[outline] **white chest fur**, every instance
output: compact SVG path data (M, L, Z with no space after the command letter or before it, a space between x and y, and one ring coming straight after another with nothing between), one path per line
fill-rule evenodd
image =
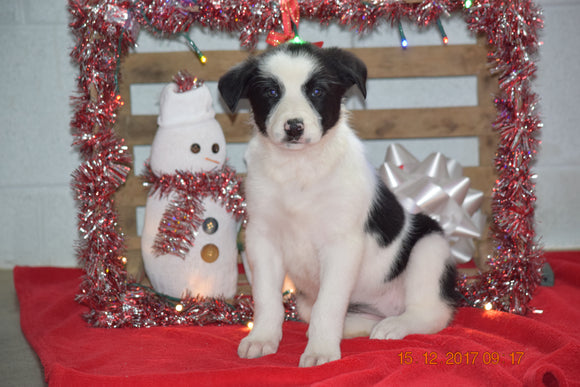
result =
M299 151L281 149L259 134L251 140L246 157L248 165L248 177L246 181L246 198L250 222L260 222L257 226L280 247L285 269L298 287L316 292L320 278L320 249L346 238L364 238L362 231L374 192L374 173L365 159L362 145L347 126L339 125L317 144Z

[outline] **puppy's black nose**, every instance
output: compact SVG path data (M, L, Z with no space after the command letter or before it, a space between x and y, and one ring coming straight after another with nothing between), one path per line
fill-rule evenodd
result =
M285 132L289 141L293 141L297 140L301 137L304 132L304 124L302 119L290 119L285 123L284 128Z

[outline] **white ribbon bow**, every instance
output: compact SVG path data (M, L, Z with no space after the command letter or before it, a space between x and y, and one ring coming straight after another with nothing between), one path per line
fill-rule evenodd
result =
M379 174L388 187L392 190L406 210L413 214L423 212L439 222L451 244L451 252L456 261L461 263L470 261L475 251L475 245L473 239L481 237L484 220L484 216L479 210L484 197L483 192L470 188L470 179L462 175L462 166L455 160L449 159L439 152L430 154L427 158L420 162L400 144L396 144L388 146L384 163L379 170Z

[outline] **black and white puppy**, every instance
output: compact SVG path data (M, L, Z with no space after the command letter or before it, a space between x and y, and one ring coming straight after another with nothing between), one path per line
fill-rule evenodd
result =
M425 214L407 214L366 160L362 144L349 126L348 115L342 104L345 92L355 84L366 95L366 65L352 54L336 48L320 49L314 46L286 44L251 58L227 72L219 81L219 90L227 106L234 112L240 99L249 98L255 129L246 154L248 173L245 186L249 221L246 232L246 249L251 268L255 315L253 331L239 344L238 354L243 358L254 358L276 352L281 339L284 316L281 289L286 273L294 283L297 293L297 305L300 316L309 323L307 345L299 366L313 366L340 359L340 338L367 335L375 339L400 339L410 334L437 333L449 323L454 311L456 270L450 258L449 246L439 225Z

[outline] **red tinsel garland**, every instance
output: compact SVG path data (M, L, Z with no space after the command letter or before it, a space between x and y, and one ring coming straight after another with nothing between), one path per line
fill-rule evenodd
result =
M475 278L465 278L459 285L465 296L476 306L489 305L495 309L522 314L526 313L533 293L541 280L541 272L544 261L542 249L537 245L534 222L535 187L531 165L539 145L538 135L542 125L536 110L537 96L531 90L531 84L536 68L532 58L539 45L537 30L543 27L540 10L530 1L514 0L510 1L495 1L475 2L467 13L467 24L473 31L485 34L492 49L488 56L493 72L498 74L501 94L495 99L498 115L492 126L500 136L495 162L498 177L492 192L492 236L495 246L494 253L488 261L492 269Z
M124 238L117 228L117 215L112 196L127 178L132 161L122 140L113 130L117 108L123 103L118 91L120 60L135 43L141 26L167 38L187 31L195 24L219 31L239 32L241 46L253 47L261 36L273 31L283 31L281 11L278 2L267 0L68 0L72 18L70 28L76 39L71 55L79 65L78 96L74 98L73 136L82 158L81 164L73 174L73 186L79 206L79 227L82 237L78 245L78 258L86 273L78 299L92 310L86 317L93 325L107 327L182 324L229 323L246 321L251 314L250 305L243 303L232 305L217 301L192 299L183 300L183 312L178 312L170 301L139 285L130 284L123 264ZM530 164L535 157L538 145L537 136L541 126L536 110L537 96L532 92L530 83L536 69L533 57L539 44L537 34L543 23L539 9L529 0L475 0L470 8L463 10L469 29L486 36L491 47L488 58L492 71L499 76L500 95L495 99L498 115L492 127L501 135L496 157L497 180L493 189L493 214L492 237L496 246L490 260L491 270L474 278L462 278L457 285L470 305L479 306L490 303L495 309L525 314L532 293L540 281L543 254L535 239L534 222L535 189ZM300 16L325 23L336 22L363 33L382 23L396 24L402 18L424 26L434 23L440 16L461 9L463 2L454 0L431 0L410 4L400 1L361 0L323 1L299 0ZM201 309L209 311L201 321L195 311Z
M245 203L241 193L240 183L237 179L235 171L226 165L214 171L192 173L187 171L176 171L171 174L162 174L158 176L153 172L148 162L143 177L146 184L152 187L148 196L168 197L173 193L173 197L162 217L153 246L153 251L157 256L170 254L185 258L195 241L195 234L204 219L200 217L204 210L202 199L210 198L217 202L221 202L226 211L232 214L237 221L245 220L246 216Z

